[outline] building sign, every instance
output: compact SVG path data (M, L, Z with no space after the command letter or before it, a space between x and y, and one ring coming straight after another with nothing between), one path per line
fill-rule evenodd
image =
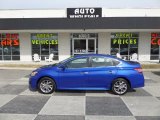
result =
M50 33L34 33L36 34L31 34L31 40L32 44L36 44L47 45L51 44L52 45L57 45L58 43L58 34Z
M0 45L3 46L19 46L19 35L14 33L2 33L4 34L0 34L1 42L0 40Z
M137 34L129 33L113 33L111 37L112 37L112 44L137 44L138 40L138 35Z
M160 47L160 33L151 33L151 44L154 45L159 45Z
M87 33L80 33L80 35L79 33L77 37L80 38L89 38L91 36Z
M75 38L96 38L97 36L97 34L93 33L76 33L72 34L72 37Z
M102 8L67 8L67 18L97 18L102 17Z

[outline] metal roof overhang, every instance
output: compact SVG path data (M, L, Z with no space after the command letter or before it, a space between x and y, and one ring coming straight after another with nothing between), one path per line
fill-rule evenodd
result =
M86 19L78 18L73 19L65 18L14 18L0 19L0 30L35 30L40 29L38 30L47 29L57 29L61 30L76 29L99 29L160 29L160 17L103 17L101 18L84 18Z

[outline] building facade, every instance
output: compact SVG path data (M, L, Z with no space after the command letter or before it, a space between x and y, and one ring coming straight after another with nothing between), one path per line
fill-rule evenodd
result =
M41 58L42 61L51 54L54 54L54 60L60 61L73 55L88 54L109 54L114 56L117 53L119 53L128 60L130 60L130 56L134 53L138 53L138 61L158 61L160 52L160 9L115 9L95 8L89 7L87 8L69 8L63 9L41 10L0 10L0 61L33 61L34 54L38 54Z

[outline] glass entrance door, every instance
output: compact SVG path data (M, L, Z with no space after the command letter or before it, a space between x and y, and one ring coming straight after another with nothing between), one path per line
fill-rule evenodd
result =
M96 39L92 39L80 38L75 38L77 39L73 39L72 43L73 55L86 54L95 54L96 52Z
M88 48L87 52L88 50L88 54L96 54L96 40L94 39L88 39Z

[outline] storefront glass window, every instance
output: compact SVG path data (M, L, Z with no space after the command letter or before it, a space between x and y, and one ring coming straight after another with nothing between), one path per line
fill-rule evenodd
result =
M160 33L151 33L151 54L150 59L153 60L158 60L159 58L159 53L160 49L159 51L160 47L159 48L160 44Z
M50 54L54 54L54 56L53 60L58 60L58 34L56 33L32 33L31 36L32 52L32 56L34 56L34 54L38 54L41 58L41 60L45 60L45 57L49 57ZM33 57L32 58L33 60Z
M20 55L19 40L19 34L15 33L0 33L0 60L20 60Z
M138 54L138 44L139 34L137 33L111 33L111 55L114 55L115 57L116 53L120 53L122 57L126 59L127 60L129 60L131 55L134 53Z

